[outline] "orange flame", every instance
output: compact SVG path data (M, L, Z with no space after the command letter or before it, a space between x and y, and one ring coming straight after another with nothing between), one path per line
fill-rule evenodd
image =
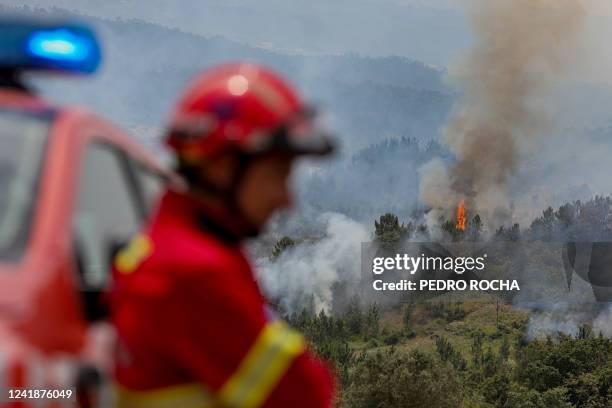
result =
M465 200L461 200L457 208L456 225L457 230L464 231L466 227L465 203L464 201Z

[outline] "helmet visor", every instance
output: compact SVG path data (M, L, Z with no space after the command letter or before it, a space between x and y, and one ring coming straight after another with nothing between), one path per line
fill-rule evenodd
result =
M307 155L324 156L333 153L336 147L333 135L329 132L320 117L314 109L308 109L301 112L285 124L280 127L267 137L259 139L263 143L258 143L258 146L253 146L253 153L280 152L285 152L296 155Z

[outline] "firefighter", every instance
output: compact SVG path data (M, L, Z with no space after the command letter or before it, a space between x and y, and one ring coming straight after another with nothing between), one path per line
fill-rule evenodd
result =
M177 158L177 170L187 183L185 188L170 187L163 196L157 212L146 229L132 240L116 257L114 270L115 282L111 300L112 318L118 332L116 374L118 406L126 407L330 407L333 399L333 379L327 365L315 357L302 336L276 317L261 294L252 269L242 250L243 239L255 236L274 212L291 204L288 183L292 165L297 157L304 155L326 155L332 151L331 138L317 128L314 113L282 78L268 69L251 63L234 63L215 67L196 76L177 105L168 128L166 142Z

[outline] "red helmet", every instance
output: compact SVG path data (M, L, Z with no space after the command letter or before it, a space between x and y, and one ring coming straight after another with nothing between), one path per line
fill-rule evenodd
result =
M231 151L247 155L278 151L285 151L295 155L307 154L322 155L332 152L333 146L330 137L315 126L315 116L313 110L306 106L293 88L281 77L267 68L251 63L244 62L220 65L207 70L196 76L178 103L172 117L166 142L184 162L196 163L224 152Z

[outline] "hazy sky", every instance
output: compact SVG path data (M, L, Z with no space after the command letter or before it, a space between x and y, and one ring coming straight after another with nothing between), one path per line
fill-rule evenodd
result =
M469 27L460 8L449 7L441 0L436 0L431 4L413 4L407 0L222 0L118 0L101 2L96 0L0 0L0 4L48 8L54 6L84 14L108 18L135 18L207 36L219 35L230 39L279 50L303 53L341 53L354 52L365 55L377 56L398 55L410 57L432 65L445 66L461 50L469 46L470 36Z
M425 63L441 67L452 65L471 45L473 39L467 9L481 0L178 0L117 0L109 1L87 0L0 0L0 4L16 6L45 7L58 7L84 14L107 18L139 19L207 36L217 35L263 47L297 53L341 53L354 52L364 55L376 56L399 55L419 60ZM585 35L576 58L575 77L589 81L612 83L612 54L608 39L612 37L612 0L575 0L581 2L590 15L584 30ZM544 0L554 5L554 0Z
M457 9L463 7L472 0L393 0L398 4L426 6L442 8ZM576 0L583 3L585 7L593 14L612 16L612 1L608 0Z

